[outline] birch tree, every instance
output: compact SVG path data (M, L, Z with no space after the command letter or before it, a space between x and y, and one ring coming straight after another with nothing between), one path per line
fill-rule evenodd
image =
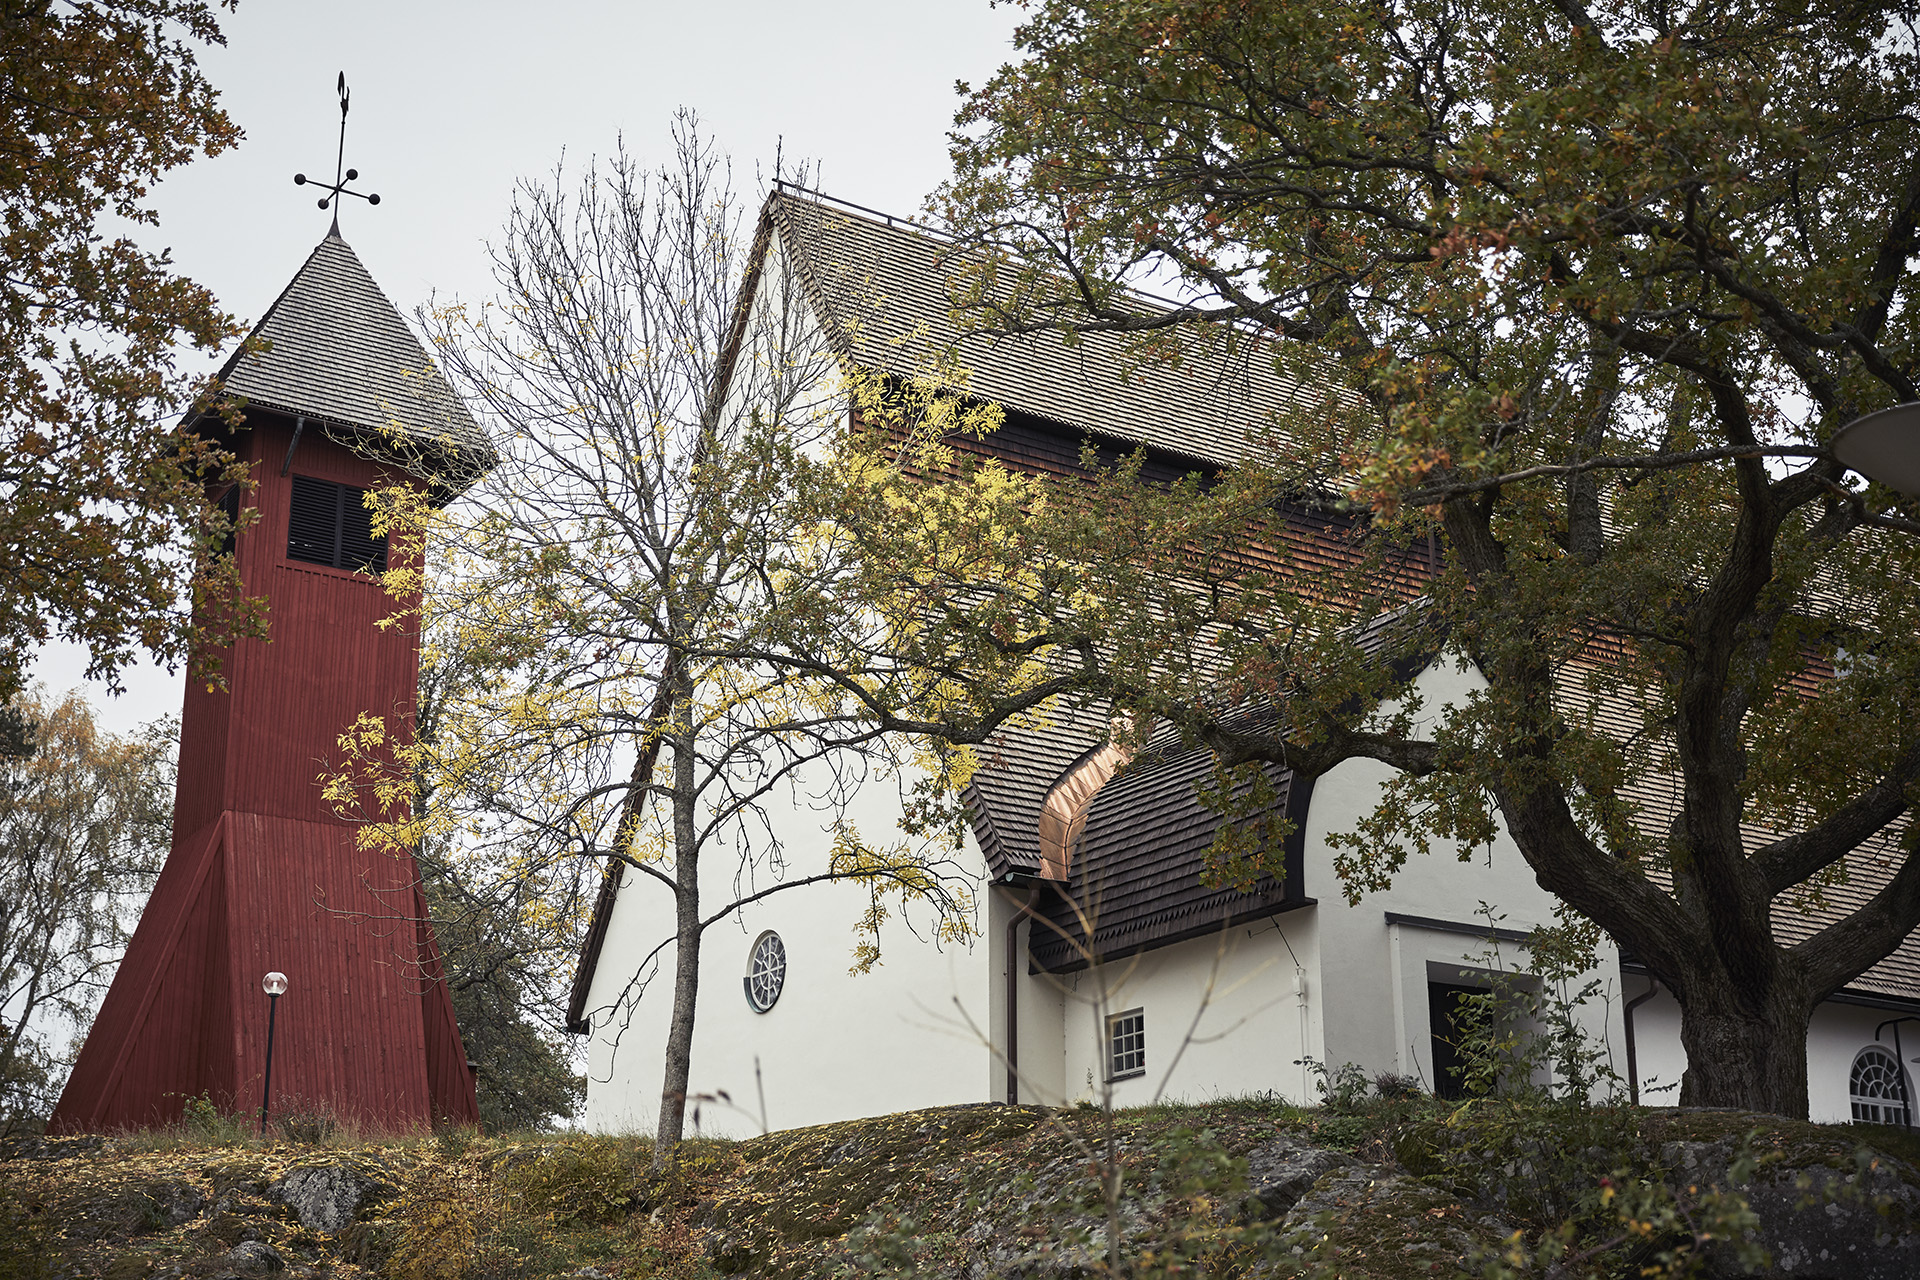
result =
M143 737L123 738L98 730L86 701L73 693L56 702L31 691L6 704L18 729L16 750L0 754L0 1133L44 1123L59 1095L67 1062L60 1032L83 1033L108 986L167 852L172 803L171 724L163 721Z

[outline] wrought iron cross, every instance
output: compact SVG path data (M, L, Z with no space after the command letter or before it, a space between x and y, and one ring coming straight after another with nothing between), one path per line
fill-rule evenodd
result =
M341 116L339 149L336 158L336 180L327 189L329 194L318 201L318 207L323 210L332 207L335 213L329 235L338 236L338 203L341 196L350 195L367 200L370 205L379 205L381 198L378 194L366 194L348 189L346 183L358 178L358 170L350 168L342 170L344 151L344 136L350 99L350 94L343 71L339 75L337 86ZM295 185L305 185L310 181L304 173L295 173L294 178Z

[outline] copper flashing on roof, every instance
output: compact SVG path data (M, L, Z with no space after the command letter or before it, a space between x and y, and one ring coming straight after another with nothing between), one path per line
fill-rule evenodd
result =
M1196 937L1247 921L1308 905L1304 880L1305 823L1313 780L1268 766L1278 812L1291 826L1283 844L1281 874L1264 876L1247 890L1206 884L1209 850L1223 818L1201 801L1197 786L1213 771L1213 754L1204 747L1182 747L1175 740L1113 777L1092 800L1068 879L1041 900L1030 950L1033 971L1067 972Z
M1054 784L1044 801L1038 823L1043 879L1067 882L1075 848L1083 831L1088 810L1099 792L1118 768L1131 758L1131 752L1110 742L1096 747Z

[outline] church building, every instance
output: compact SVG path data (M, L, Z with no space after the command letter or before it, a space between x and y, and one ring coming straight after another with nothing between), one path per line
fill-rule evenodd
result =
M1468 863L1413 856L1388 889L1347 904L1328 839L1372 811L1390 768L1354 759L1315 779L1275 772L1275 803L1292 822L1283 875L1241 891L1203 886L1199 872L1219 819L1194 792L1212 768L1208 752L1157 739L1125 762L1093 716L1055 711L1047 727L1008 729L980 751L964 857L979 890L972 943L939 945L895 928L870 974L849 974L854 925L868 901L860 888L827 884L757 901L706 934L689 1092L730 1101L703 1114L708 1131L747 1133L940 1104L992 1101L1068 1104L1110 1092L1118 1105L1262 1094L1317 1101L1316 1063L1405 1076L1442 1093L1458 1089L1452 1045L1460 999L1525 966L1527 932L1553 920L1555 904L1504 834ZM1071 473L1086 441L1117 454L1144 448L1149 476L1221 471L1248 456L1250 436L1300 392L1268 368L1193 358L1177 369L1128 367L1120 337L997 339L960 333L950 320L942 237L902 221L786 188L768 200L757 248L761 273L793 272L822 340L854 366L905 377L946 346L958 348L975 394L1005 407L1005 425L981 441L954 444L1026 469ZM602 892L574 987L569 1026L590 1038L586 1123L599 1131L650 1130L659 1104L671 982L649 983L648 955L673 934L673 903L649 877L612 875ZM1910 1121L1915 1057L1920 1009L1920 937L1903 946L1816 1010L1808 1043L1813 1119ZM1583 1007L1586 1029L1643 1104L1674 1103L1684 1065L1677 1003L1630 957L1609 950L1594 973L1605 996ZM1408 672L1437 716L1483 680L1441 647ZM824 866L832 840L827 815L798 806L782 820L788 866ZM891 787L868 786L849 814L863 831L889 831L900 813ZM1865 865L1829 892L1828 911L1853 911L1892 873ZM1807 937L1823 921L1779 909L1780 937ZM1342 517L1301 513L1298 534L1309 543ZM1433 567L1413 548L1404 569L1413 581Z

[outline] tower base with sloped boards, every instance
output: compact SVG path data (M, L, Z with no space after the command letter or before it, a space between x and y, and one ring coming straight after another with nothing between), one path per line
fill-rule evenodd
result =
M272 1113L319 1110L364 1127L392 1129L477 1121L472 1081L411 863L353 853L353 832L338 824L231 811L176 843L50 1125L54 1132L135 1130L175 1122L189 1099L205 1098L224 1111L251 1113L260 1106L266 1065L268 1002L260 981L269 970L289 973L291 986L275 1015Z

